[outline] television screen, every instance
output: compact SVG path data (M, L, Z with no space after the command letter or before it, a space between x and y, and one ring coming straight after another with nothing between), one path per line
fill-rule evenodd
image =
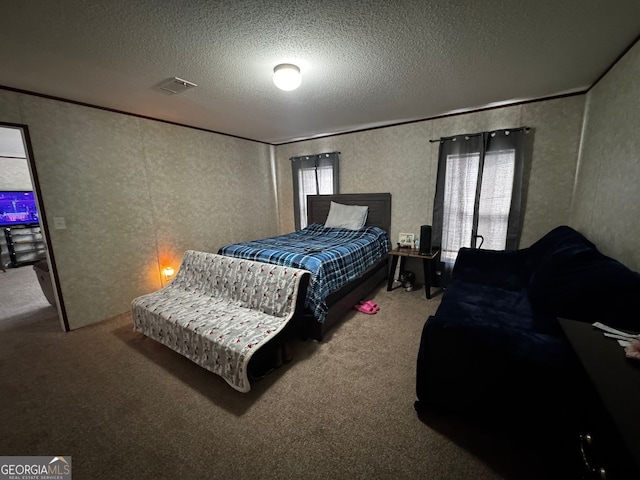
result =
M4 227L8 226L23 225L29 225L38 224L39 218L33 191L0 191L0 226Z

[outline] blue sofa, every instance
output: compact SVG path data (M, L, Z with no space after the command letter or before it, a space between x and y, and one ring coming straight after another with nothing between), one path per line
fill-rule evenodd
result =
M427 319L422 332L417 362L416 409L420 413L432 408L484 415L491 411L507 417L514 411L545 417L551 412L560 417L572 414L574 404L580 400L577 361L557 321L558 317L591 322L599 321L618 328L640 331L640 275L613 259L604 255L580 233L565 225L554 229L528 248L514 251L494 251L462 248L459 252L448 287L435 314Z

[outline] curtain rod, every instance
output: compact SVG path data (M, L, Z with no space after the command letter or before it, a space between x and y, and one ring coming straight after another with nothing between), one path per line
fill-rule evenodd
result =
M334 154L339 154L340 156L341 152L339 151L335 151L333 152L326 152L318 154L301 155L299 156L290 157L290 160L293 161L297 159L306 158L316 157L320 157L324 155L328 156Z
M440 142L444 140L447 140L458 137L472 137L481 135L485 133L491 133L501 131L512 131L516 132L519 131L523 131L527 134L531 128L524 126L526 127L512 128L500 129L486 132L482 132L471 134L462 134L446 137L442 137L438 139L432 139L428 141L431 143Z

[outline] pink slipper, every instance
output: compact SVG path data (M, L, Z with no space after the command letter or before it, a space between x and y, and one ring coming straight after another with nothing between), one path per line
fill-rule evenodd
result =
M380 310L379 306L374 302L370 300L366 301L362 300L364 301L360 301L359 304L362 305L369 307L373 312L371 313L375 313Z
M359 311L363 313L371 315L371 314L375 314L377 310L372 307L371 305L364 303L360 303L356 305L355 304L354 308Z

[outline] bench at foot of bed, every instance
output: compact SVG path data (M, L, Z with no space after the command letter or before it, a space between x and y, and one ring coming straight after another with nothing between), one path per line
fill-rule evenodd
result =
M132 306L134 329L170 348L210 371L219 375L236 390L247 393L250 389L249 376L258 377L268 369L262 364L281 352L283 332L294 315L302 308L310 275L308 271L190 250L185 253L181 266L172 282L161 290L133 299ZM261 363L253 368L250 363Z

